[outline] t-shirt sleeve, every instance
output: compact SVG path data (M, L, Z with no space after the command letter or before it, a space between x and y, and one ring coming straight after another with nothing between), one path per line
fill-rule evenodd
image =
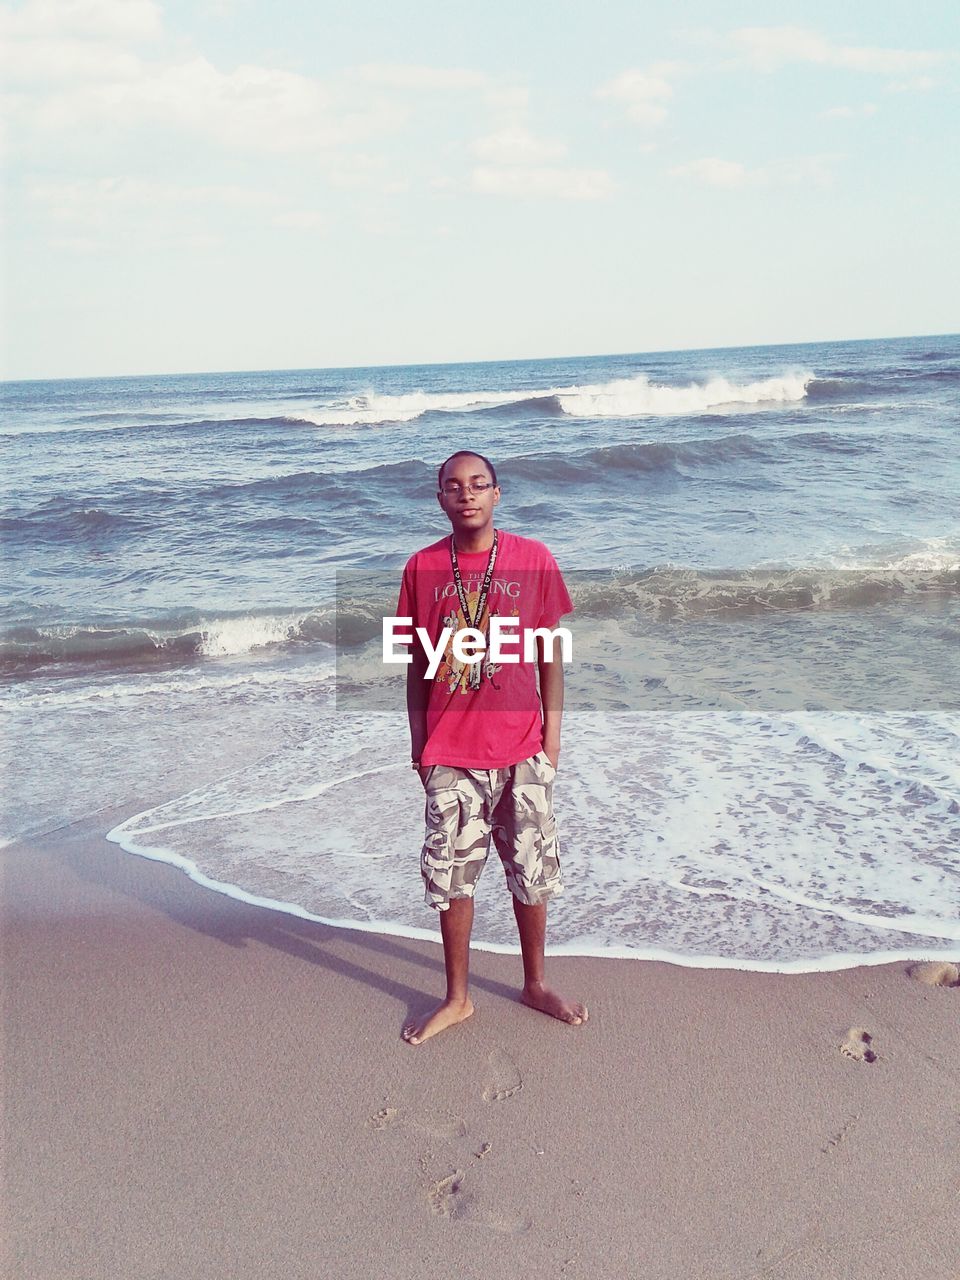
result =
M416 569L412 558L405 567L402 577L397 607L396 616L412 618L411 634L418 624L416 580ZM396 643L401 644L411 644L413 639L403 641L398 634ZM399 634L403 634L405 629Z
M542 597L540 617L537 626L553 628L557 625L561 617L573 611L574 607L559 567L551 554L546 551L546 559L542 573Z

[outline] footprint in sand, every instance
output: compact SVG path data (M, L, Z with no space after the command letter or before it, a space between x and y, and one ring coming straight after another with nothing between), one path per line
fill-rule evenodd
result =
M411 1123L419 1131L433 1137L443 1139L453 1139L465 1136L467 1132L467 1125L463 1119L450 1112L440 1110L423 1112L413 1116Z
M464 1192L464 1175L459 1169L431 1183L427 1195L427 1200L434 1215L448 1219L466 1220L489 1229L499 1234L514 1235L525 1233L532 1227L532 1220L524 1215L500 1212L478 1211L471 1201L471 1197Z
M859 1062L874 1063L877 1059L877 1053L872 1047L873 1036L864 1029L855 1027L849 1030L839 1048L841 1054Z
M522 1215L484 1213L475 1219L478 1223L500 1234L507 1234L511 1235L522 1234L530 1230L532 1226L532 1220Z
M840 1128L832 1134L821 1148L821 1152L825 1154L842 1145L852 1130L858 1124L860 1117L860 1112L848 1117Z
M463 1174L459 1169L452 1173L433 1182L430 1187L427 1196L428 1202L433 1213L438 1216L448 1218L456 1218L462 1213L466 1203L463 1194Z
M939 987L960 987L960 966L950 962L925 962L911 966L907 971L911 978L925 985Z
M368 1117L365 1123L367 1127L377 1131L381 1131L398 1128L411 1128L429 1136L441 1139L456 1139L466 1135L467 1129L465 1121L451 1112L442 1110L429 1110L422 1112L402 1114L399 1108L384 1106Z
M501 1050L494 1050L488 1057L489 1078L482 1092L482 1099L487 1102L502 1101L517 1095L523 1088L522 1078L515 1062Z
M400 1123L400 1114L398 1109L390 1107L382 1107L375 1113L367 1118L366 1125L376 1130L383 1130L395 1127Z

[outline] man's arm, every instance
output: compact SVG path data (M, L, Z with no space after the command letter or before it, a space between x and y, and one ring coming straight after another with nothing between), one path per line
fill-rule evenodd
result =
M411 648L412 661L407 667L406 692L407 709L411 740L411 760L419 762L427 737L426 713L431 684L425 677L428 661L422 646L415 640Z
M550 644L553 661L547 661L547 643L544 637L536 636L537 660L541 701L543 710L543 748L554 767L558 767L561 743L561 726L564 696L564 674L561 652L560 637L554 637Z

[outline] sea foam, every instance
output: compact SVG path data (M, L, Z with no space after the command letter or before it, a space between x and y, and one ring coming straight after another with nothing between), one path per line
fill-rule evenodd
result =
M369 392L351 397L344 406L320 406L309 414L299 415L299 420L321 426L375 424L386 422L410 421L430 412L470 412L507 405L555 400L564 414L576 417L676 416L709 412L718 409L802 401L815 375L808 371L792 371L740 385L721 377L682 386L654 383L644 374L603 383L520 389L499 392L484 390L431 393L420 391L391 395Z
M955 955L960 941L958 872L943 856L960 831L952 766L959 725L949 716L749 715L721 711L675 716L572 717L556 794L570 891L552 912L551 937L557 948L569 953L669 958L677 962L775 970L835 968L880 958ZM404 763L405 729L393 719L353 723L337 715L292 750L286 745L246 767L121 822L107 837L133 853L172 862L213 887L333 923L418 934L430 921L419 899L416 855L422 796ZM516 946L494 854L484 876L475 937L480 946L498 950Z

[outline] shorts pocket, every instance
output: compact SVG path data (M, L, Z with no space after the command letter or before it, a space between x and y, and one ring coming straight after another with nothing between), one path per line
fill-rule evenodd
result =
M421 853L421 871L425 879L434 877L435 873L442 871L446 869L448 873L452 862L451 842L446 833L441 831L433 831L426 834Z
M533 759L537 762L538 770L545 775L546 781L553 781L557 774L557 769L550 760L545 751L541 749Z
M453 867L452 843L447 834L441 831L428 831L421 850L420 870L424 886L424 899L427 904L436 907L445 908L449 901Z
M547 882L552 882L560 877L561 873L560 856L560 841L555 816L551 813L542 819L540 826L540 853L544 877Z
M427 835L438 833L447 838L454 839L458 833L462 824L462 797L458 791L451 788L435 789L430 785L436 780L434 775L429 778L425 786L425 823Z

